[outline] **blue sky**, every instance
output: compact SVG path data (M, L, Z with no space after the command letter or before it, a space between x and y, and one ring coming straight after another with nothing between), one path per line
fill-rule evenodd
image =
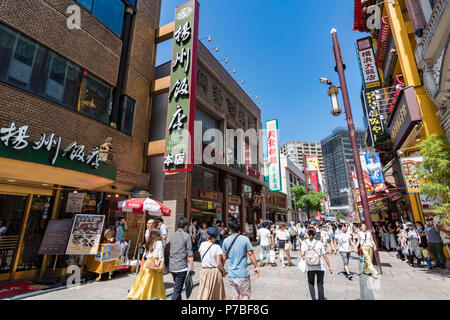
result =
M214 53L219 60L230 58L227 69L237 68L236 79L245 79L244 91L251 87L259 102L265 102L261 108L263 125L266 120L277 118L279 123L281 144L294 140L317 142L329 135L335 127L346 126L345 116L333 117L330 112L331 105L327 92L327 87L319 82L319 77L327 77L336 85L340 82L334 68L330 30L336 27L347 67L346 74L355 126L363 127L360 95L361 79L355 48L355 40L368 35L353 30L353 1L347 0L277 0L200 0L200 21L199 38L212 36L212 42L203 41L210 48L220 46L220 53ZM162 4L160 25L164 25L174 20L174 8L187 0L163 0ZM158 46L157 65L170 60L172 45L171 40ZM343 110L342 95L339 94L340 104Z

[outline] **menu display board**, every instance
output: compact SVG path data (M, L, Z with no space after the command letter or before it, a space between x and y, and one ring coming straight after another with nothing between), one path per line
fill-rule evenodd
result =
M99 215L77 214L75 217L66 251L66 255L96 255L100 244L105 215Z
M73 192L68 194L67 202L65 211L71 213L80 213L82 210L84 197L84 193L73 193Z
M68 240L71 232L72 226L72 219L66 219L64 220L50 220L47 227L39 250L39 255L64 255Z

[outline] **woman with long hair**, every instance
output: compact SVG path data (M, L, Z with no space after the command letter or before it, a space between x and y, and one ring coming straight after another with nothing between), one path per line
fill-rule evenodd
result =
M323 283L325 271L325 266L323 260L327 263L330 274L333 274L334 272L332 268L322 242L316 239L316 233L315 229L309 229L307 232L307 238L302 242L301 251L301 256L306 258L304 259L308 262L308 257L313 259L314 255L314 250L316 256L319 260L317 264L313 265L306 263L306 267L309 289L312 300L316 300L315 287L315 279L317 276L317 283L319 300L324 300L324 287Z
M144 264L140 271L131 288L126 299L129 300L153 300L151 299L165 300L166 296L163 278L163 272L161 272L147 268ZM164 264L164 252L161 234L158 229L151 229L148 240L145 245L146 255L146 259L153 258L160 261Z
M356 246L355 245L356 249L360 244L364 258L364 264L363 273L372 275L373 277L377 277L378 273L373 264L373 253L377 248L375 242L373 241L371 232L367 230L367 227L365 223L362 223L358 235Z
M224 268L222 257L223 252L220 246L215 243L220 231L217 226L207 228L207 241L202 243L199 249L199 252L201 256L202 266L200 277L200 282L198 300L226 300L225 288L223 279L226 275L226 272Z
M289 243L290 235L286 227L285 223L280 223L279 229L276 232L277 238L279 241L280 258L282 266L283 267L285 267L284 258L284 253L286 252L288 259L288 265L290 266L293 264L291 263L290 250Z

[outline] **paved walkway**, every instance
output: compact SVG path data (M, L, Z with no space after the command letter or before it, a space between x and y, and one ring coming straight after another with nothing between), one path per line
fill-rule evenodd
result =
M358 257L353 252L350 264L350 270L355 273L352 281L345 278L343 274L342 260L339 255L329 255L335 274L331 275L326 270L325 279L325 295L328 300L355 300L366 299L387 300L398 299L402 300L419 299L437 299L450 300L450 270L441 271L441 269L427 271L423 268L414 268L395 258L395 252L380 252L384 274L377 280L363 275L359 277L361 265ZM279 261L276 267L266 266L261 269L261 276L257 280L252 273L252 299L263 300L311 300L309 293L306 277L298 268L299 250L292 253L294 266L282 268ZM135 274L127 274L120 276L115 276L112 280L86 284L74 289L65 289L26 298L32 300L124 300L135 278ZM166 291L169 299L172 292L173 282L171 275L166 275L164 279L166 286ZM190 300L196 300L198 295L198 285L193 290ZM200 264L196 263L196 273L195 281L199 282ZM229 299L228 278L225 282L227 295ZM250 270L254 270L251 265Z

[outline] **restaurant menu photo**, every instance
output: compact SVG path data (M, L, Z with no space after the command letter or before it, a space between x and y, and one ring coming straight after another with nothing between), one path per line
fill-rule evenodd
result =
M66 251L66 255L96 255L100 244L102 231L104 222L104 215L77 214L75 217L71 233Z

